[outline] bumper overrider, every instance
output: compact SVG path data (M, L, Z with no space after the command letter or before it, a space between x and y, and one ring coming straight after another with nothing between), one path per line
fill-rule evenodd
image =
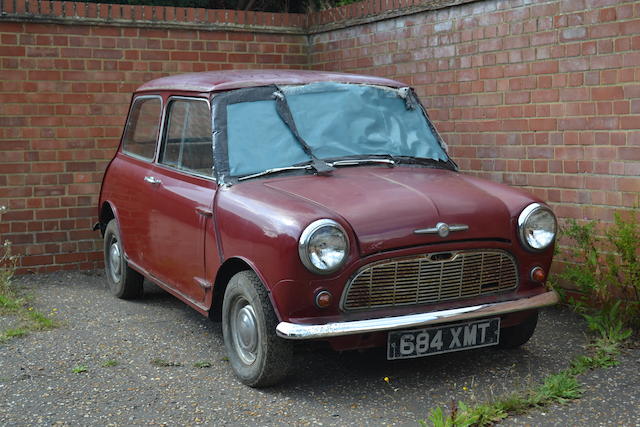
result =
M293 340L318 339L357 334L388 331L398 329L415 328L492 316L507 314L554 305L559 302L559 295L554 291L550 291L531 297L496 303L490 303L445 310L391 317L313 325L314 324L298 324L287 322L280 322L275 329L280 337Z

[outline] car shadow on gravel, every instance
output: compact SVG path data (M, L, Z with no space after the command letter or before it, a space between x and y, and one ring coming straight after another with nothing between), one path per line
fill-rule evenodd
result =
M287 379L281 384L261 390L265 393L300 398L300 391L313 390L332 394L331 400L339 401L351 397L354 387L365 391L373 385L382 387L385 394L396 395L401 389L424 393L425 387L443 396L443 404L454 398L466 398L464 390L484 390L483 394L500 395L531 386L544 377L566 367L572 358L584 352L586 341L586 331L583 321L577 316L563 308L547 308L542 311L536 332L530 341L521 348L513 349L484 348L404 360L388 361L384 348L338 352L321 342L296 342L294 364ZM145 281L144 298L128 302L132 304L142 304L157 311L157 324L175 321L176 316L187 322L193 322L206 329L216 338L216 342L223 342L221 323L210 321L156 285ZM234 376L229 366L228 375ZM168 317L174 320L161 320Z

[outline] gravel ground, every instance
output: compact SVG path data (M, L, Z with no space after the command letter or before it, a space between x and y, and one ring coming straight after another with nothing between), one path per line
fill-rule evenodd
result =
M99 273L64 272L47 275L21 276L15 282L34 294L37 308L58 318L63 325L55 330L35 333L0 345L0 425L283 425L416 425L435 405L448 405L451 399L482 402L510 391L536 384L541 377L566 368L573 357L583 352L586 339L583 323L566 309L554 308L543 310L536 334L523 348L516 350L482 349L406 361L387 362L380 352L339 354L316 345L304 344L298 348L292 374L285 384L263 390L248 388L235 379L226 360L220 324L211 322L157 287L145 283L145 298L134 302L115 299L107 292L104 277ZM504 421L505 425L640 425L640 350L626 350L618 367L582 376L586 392L582 399L565 405L546 408ZM158 358L175 366L156 366ZM86 366L87 372L73 373L77 366ZM195 367L199 362L211 363L209 368ZM110 360L118 361L116 366L104 366Z

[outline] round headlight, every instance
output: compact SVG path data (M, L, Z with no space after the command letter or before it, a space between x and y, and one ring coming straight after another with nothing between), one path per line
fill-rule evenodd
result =
M328 274L336 271L343 265L347 257L349 250L349 244L347 236L343 228L335 221L328 219L321 219L310 224L303 232L299 241L299 252L300 258L305 267L311 271L320 274Z
M533 203L526 207L522 212L518 218L518 224L520 239L525 248L532 251L542 251L551 245L554 241L556 236L557 226L555 215L547 206L537 203Z

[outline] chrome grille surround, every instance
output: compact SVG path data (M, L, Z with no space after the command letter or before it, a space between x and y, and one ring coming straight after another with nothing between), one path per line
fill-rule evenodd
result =
M515 289L518 285L518 272L516 260L508 251L489 249L440 252L388 259L369 264L359 269L346 285L341 302L341 310L348 311L376 308L435 303L491 294Z

